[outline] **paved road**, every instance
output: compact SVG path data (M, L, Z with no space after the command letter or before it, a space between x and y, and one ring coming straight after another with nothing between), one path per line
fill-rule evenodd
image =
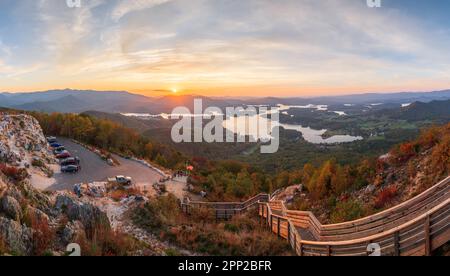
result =
M66 190L72 190L74 184L98 181L104 181L109 177L113 177L117 175L123 175L132 177L135 185L150 187L153 183L158 181L161 177L157 172L137 162L116 156L115 157L122 165L115 167L110 166L97 155L91 152L85 148L67 139L61 138L57 140L67 148L74 156L78 156L81 160L81 171L76 174L64 174L56 171L55 175L56 183L47 189L51 191Z

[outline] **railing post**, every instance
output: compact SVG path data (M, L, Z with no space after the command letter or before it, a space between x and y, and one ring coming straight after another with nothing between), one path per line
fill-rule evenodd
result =
M302 242L300 242L299 247L300 253L299 251L299 256L303 256L303 246Z
M270 227L272 234L273 232L273 214L271 214L270 217Z
M427 216L425 222L424 228L425 240L425 256L431 256L432 247L431 242L430 225L430 216Z
M281 231L280 221L280 217L277 217L277 235L279 239L281 236L280 229Z
M264 207L260 204L258 207L259 209L258 211L260 219L260 226L264 225L263 224L263 208L261 207Z
M290 237L291 231L291 227L289 221L287 221L287 225L288 233L287 235L288 243L291 244L291 235Z
M297 236L298 235L294 234L294 248L295 254L299 255L298 254L297 249Z
M331 246L329 245L327 245L327 256L331 256L331 252L332 254L331 250Z
M394 256L400 256L400 238L399 233L398 231L394 233Z

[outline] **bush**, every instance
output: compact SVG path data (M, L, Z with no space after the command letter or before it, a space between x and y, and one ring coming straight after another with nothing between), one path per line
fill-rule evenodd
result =
M25 180L28 176L26 169L19 169L15 167L11 167L5 164L0 164L0 171L9 178L16 181L21 181Z
M81 235L77 238L76 242L80 245L81 249L81 254L84 256L126 256L135 250L139 249L139 243L130 236L124 233L115 231L110 228L108 224L97 224L94 229L88 230L87 235Z
M374 201L374 208L379 209L380 209L384 208L387 204L391 203L396 196L398 192L396 187L394 186L389 187L385 188L379 192Z
M55 232L51 228L47 220L38 217L34 215L30 216L31 223L31 227L33 230L33 254L37 256L42 256L46 252L52 248L53 243L55 236Z
M345 201L341 201L336 204L336 208L334 210L331 215L331 219L332 223L338 223L350 221L357 219L358 219L364 216L364 210L361 205L357 201L353 200L347 200Z
M126 198L133 195L140 195L140 192L137 190L133 188L126 189L122 188L118 188L120 189L113 190L109 192L109 197L118 202L125 198Z
M3 255L8 253L9 251L9 249L7 245L5 240L1 234L0 237L0 255Z
M179 209L177 200L172 196L168 196L154 199L133 211L133 221L148 231L159 235L161 239L167 240L181 247L192 251L210 255L228 256L232 255L237 256L254 255L258 256L277 255L287 255L291 254L290 248L287 242L278 238L274 235L260 226L256 213L237 216L225 223L215 223L214 214L211 209L201 208L194 208L189 216L184 215Z
M135 212L133 212L132 218L135 223L149 230L154 233L157 233L161 230L163 230L170 225L174 225L181 214L177 198L170 193L169 195L152 199L141 207L138 207Z
M193 222L188 225L179 225L171 228L167 236L170 241L184 248L197 252L209 255L224 256L269 256L288 255L292 254L291 250L288 244L285 240L280 239L275 235L259 226L258 220L247 216L239 216L227 223L208 223L202 224Z
M39 159L33 159L31 163L32 166L37 167L45 167L45 165L43 161Z
M304 198L298 197L296 197L293 202L291 208L295 210L303 211L307 211L311 209L311 205L309 201Z

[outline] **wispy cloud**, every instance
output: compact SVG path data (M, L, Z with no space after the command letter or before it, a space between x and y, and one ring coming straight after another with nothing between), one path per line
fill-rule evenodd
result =
M126 15L133 12L145 10L151 8L155 6L169 2L171 0L121 0L112 11L112 19L115 21L119 20Z
M20 68L34 68L41 84L81 85L109 89L116 88L143 91L166 90L175 85L191 90L222 91L226 88L243 88L268 94L273 87L282 87L281 93L317 91L336 91L344 93L349 89L374 90L408 89L421 88L425 83L431 89L449 85L450 57L447 52L450 41L450 24L445 24L393 7L386 6L381 9L369 9L364 1L308 0L249 0L243 1L221 0L84 0L81 8L70 9L60 0L39 0L28 6L19 0L14 5L2 7L4 11L19 14L21 18L3 23L7 28L0 28L0 70L24 72ZM28 81L30 87L34 84Z

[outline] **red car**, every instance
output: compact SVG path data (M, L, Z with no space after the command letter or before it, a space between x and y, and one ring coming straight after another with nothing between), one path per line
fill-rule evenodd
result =
M60 159L65 159L71 157L71 155L68 151L64 151L59 154L55 156L57 157L55 158Z

